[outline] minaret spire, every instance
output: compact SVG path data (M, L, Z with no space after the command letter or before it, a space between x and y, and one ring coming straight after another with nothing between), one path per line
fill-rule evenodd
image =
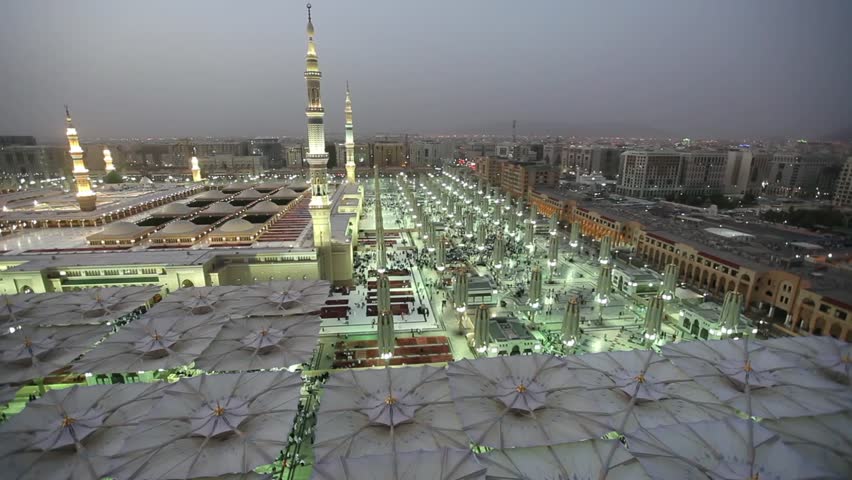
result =
M112 157L109 149L105 144L103 151L103 155L105 166L105 173L109 173L115 170Z
M65 105L66 119L66 135L68 139L69 147L69 153L73 162L73 168L72 173L74 176L77 189L76 197L81 211L93 211L96 207L96 194L91 188L91 184L87 169L84 162L84 152L80 146L77 131L74 126L68 105Z
M325 149L324 112L321 101L320 86L321 76L314 38L315 31L311 15L311 4L307 3L308 19L306 32L308 39L305 76L307 91L307 102L306 112L308 132L308 150L305 157L309 165L311 189L311 198L309 206L313 227L313 241L319 257L321 279L333 280L332 275L330 208L327 180L327 169L328 155Z
M201 174L201 170L199 165L199 161L197 157L196 148L195 146L192 147L191 166L191 173L193 182L200 182L202 179Z
M356 183L356 166L354 158L354 152L355 148L354 139L354 130L351 100L348 79L346 85L345 110L345 143L346 161L345 165L347 178L347 182Z

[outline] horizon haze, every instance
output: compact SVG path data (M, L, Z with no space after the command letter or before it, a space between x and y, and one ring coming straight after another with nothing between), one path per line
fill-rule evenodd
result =
M740 138L764 136L818 137L852 127L852 63L850 59L852 2L841 0L812 1L774 0L681 2L608 0L603 2L547 1L523 3L507 1L354 2L319 0L312 2L326 126L332 137L343 131L344 82L351 84L356 136L381 132L435 134L508 134L513 120L518 120L518 134L579 134L584 128L623 136L657 131L676 136ZM63 104L69 103L83 137L305 136L305 96L304 71L306 11L304 2L262 0L246 4L215 0L125 2L36 0L4 3L0 8L6 28L0 31L0 134L34 135L42 141L62 138L64 130Z

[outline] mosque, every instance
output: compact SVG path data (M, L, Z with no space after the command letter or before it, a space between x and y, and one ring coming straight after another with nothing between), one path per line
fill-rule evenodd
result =
M4 241L5 254L0 262L0 293L65 291L98 286L160 285L167 291L188 286L236 285L288 279L324 279L340 287L353 284L353 251L357 245L364 193L355 176L353 112L350 90L346 83L345 116L346 179L330 185L325 147L324 109L321 97L321 73L315 40L315 30L308 4L306 68L304 74L307 90L306 113L308 138L305 159L309 165L309 185L297 178L256 183L246 181L225 186L206 182L194 151L190 160L191 184L177 185L155 184L137 185L129 190L112 191L92 180L70 111L66 105L66 131L76 193L46 192L34 199L4 195L1 221L13 235ZM104 152L107 174L114 169L109 152Z

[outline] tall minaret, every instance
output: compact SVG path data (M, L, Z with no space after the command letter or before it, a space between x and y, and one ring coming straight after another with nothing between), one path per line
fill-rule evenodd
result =
M105 146L103 150L103 155L105 166L105 171L107 174L115 170L113 163L113 161L110 150Z
M345 143L346 161L345 165L347 178L347 182L356 183L356 166L354 158L354 149L355 151L352 108L349 85L347 80L346 87L345 110Z
M319 255L320 277L327 280L332 280L330 205L328 195L327 176L327 168L328 156L325 150L324 120L324 110L321 103L320 88L321 73L318 64L318 59L313 38L314 34L314 28L311 17L311 4L307 3L308 21L307 27L308 45L306 57L306 70L304 74L307 86L308 102L306 111L308 130L308 150L305 156L309 165L311 189L312 196L309 205L309 210L312 218L313 230L313 241Z
M191 166L192 182L200 182L202 179L201 174L201 170L199 165L199 161L196 155L196 150L194 146L192 149Z
M77 189L76 197L81 211L93 211L96 207L96 193L92 190L89 175L84 163L84 153L80 146L76 129L73 125L71 115L67 104L65 107L67 124L66 135L68 139L69 147L69 153L73 162L73 168L72 172L74 176Z

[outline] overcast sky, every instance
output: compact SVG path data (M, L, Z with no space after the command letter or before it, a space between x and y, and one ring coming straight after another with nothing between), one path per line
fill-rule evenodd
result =
M376 1L314 0L313 12L328 132L343 132L344 83L348 79L352 87L356 133L397 132L424 133L506 133L515 118L522 134L551 129L569 134L590 126L626 135L630 129L655 128L678 135L743 137L753 135L816 136L852 125L852 0L732 0ZM44 139L63 135L63 103L70 103L82 137L88 136L304 135L306 94L303 80L306 14L304 2L288 0L221 1L217 0L0 0L0 134L31 134Z

